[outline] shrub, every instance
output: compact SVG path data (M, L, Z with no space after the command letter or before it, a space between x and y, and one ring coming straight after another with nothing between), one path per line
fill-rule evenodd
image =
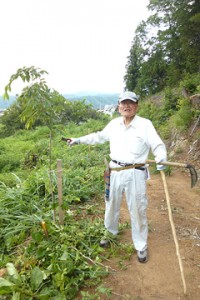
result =
M183 79L180 83L180 87L183 88L185 88L190 94L194 94L199 92L200 90L199 86L200 80L200 74L198 73L196 74L186 74L184 80Z
M172 116L170 120L173 122L178 129L183 130L184 130L189 127L193 118L193 116L191 108L190 102L188 99L184 98L180 98L178 102L177 108L178 106L178 111Z
M156 128L158 128L162 122L162 107L157 105L157 104L152 101L143 101L140 106L138 114L143 117L151 120Z
M178 100L180 96L180 94L174 89L173 91L171 88L167 88L165 89L164 100L164 107L163 109L166 115L170 116L174 113L173 112L177 110L177 106Z

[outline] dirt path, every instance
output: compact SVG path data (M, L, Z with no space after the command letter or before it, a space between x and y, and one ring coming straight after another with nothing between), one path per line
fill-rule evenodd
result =
M170 177L166 177L170 195L171 206L173 213L173 219L176 229L183 266L187 290L187 296L185 297L183 291L183 287L175 245L168 216L168 212L162 180L160 175L151 175L151 179L148 182L148 189L149 205L148 209L149 233L149 261L145 264L141 264L137 261L136 254L132 256L131 260L127 262L127 266L126 270L119 270L118 262L111 261L110 266L117 271L108 276L103 283L114 291L111 299L116 300L155 300L159 299L166 300L175 300L179 299L196 300L200 299L200 181L192 190L190 187L190 180L188 172L174 171ZM124 200L121 209L121 223L129 221L129 214ZM126 229L121 238L127 242L131 242L130 229Z

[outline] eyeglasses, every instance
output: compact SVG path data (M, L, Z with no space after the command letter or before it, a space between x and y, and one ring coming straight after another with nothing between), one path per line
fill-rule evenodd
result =
M124 106L127 105L136 105L139 103L129 100L125 100L121 102L118 104Z

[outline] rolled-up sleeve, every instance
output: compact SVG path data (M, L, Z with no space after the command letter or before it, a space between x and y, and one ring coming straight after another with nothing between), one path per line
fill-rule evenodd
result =
M148 142L150 146L152 153L154 154L155 160L158 163L167 159L167 154L166 147L165 145L156 131L150 120L147 129L147 134Z

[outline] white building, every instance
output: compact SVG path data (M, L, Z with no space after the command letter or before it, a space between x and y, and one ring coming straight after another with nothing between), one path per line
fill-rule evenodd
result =
M112 117L117 108L117 105L105 105L104 109L102 110L98 110L99 112L103 112L103 113L111 116Z
M5 111L5 109L0 109L0 117L3 116L3 115Z

